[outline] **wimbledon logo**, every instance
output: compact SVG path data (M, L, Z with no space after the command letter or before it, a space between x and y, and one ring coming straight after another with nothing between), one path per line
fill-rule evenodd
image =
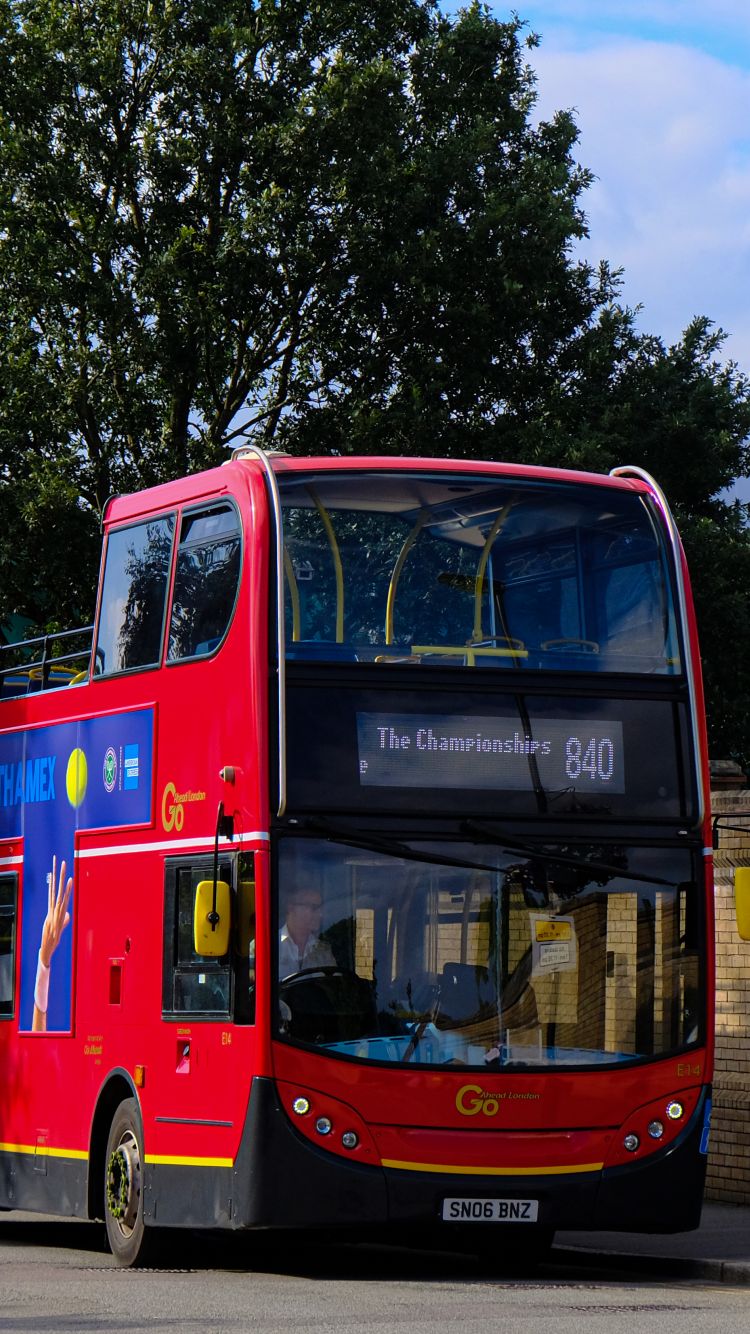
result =
M111 793L114 789L116 781L117 769L117 761L115 752L112 747L108 747L104 757L103 774L104 785L107 792Z

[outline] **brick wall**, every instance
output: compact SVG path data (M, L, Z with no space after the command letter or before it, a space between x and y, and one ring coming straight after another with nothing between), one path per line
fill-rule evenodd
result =
M707 1197L741 1204L750 1204L750 942L741 941L736 930L733 891L733 870L738 865L750 865L750 822L750 818L736 822L747 829L747 833L720 828L719 850L714 854L715 875L716 951L716 1054L711 1142L708 1165ZM722 814L732 824L732 812L750 809L750 790L712 793L713 815Z

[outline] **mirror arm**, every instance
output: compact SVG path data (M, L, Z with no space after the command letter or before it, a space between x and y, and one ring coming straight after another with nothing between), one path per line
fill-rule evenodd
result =
M234 821L233 816L225 816L224 811L224 804L221 800L218 805L214 844L213 875L213 900L212 909L208 916L212 932L215 932L220 919L217 909L217 896L219 849L219 839L222 835L232 841L234 833Z

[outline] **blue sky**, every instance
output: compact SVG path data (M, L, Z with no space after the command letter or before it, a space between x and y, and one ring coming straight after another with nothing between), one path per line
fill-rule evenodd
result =
M592 263L603 257L624 270L623 300L631 306L641 305L640 326L670 343L677 340L693 315L706 315L729 334L724 352L750 374L750 0L627 0L514 0L513 4L490 3L490 9L503 19L514 9L541 38L541 46L528 57L538 73L539 112L543 117L562 107L573 109L581 132L577 156L598 178L583 200L591 234L583 250Z
M595 44L607 38L645 40L692 47L729 64L750 62L750 10L735 0L714 0L711 5L690 0L537 0L517 7L519 15L530 20L534 29L550 33L567 31L577 42ZM501 17L504 13L499 5L491 5Z

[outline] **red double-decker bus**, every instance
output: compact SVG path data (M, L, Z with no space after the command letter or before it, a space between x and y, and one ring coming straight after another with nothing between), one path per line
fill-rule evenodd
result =
M678 1231L698 1225L707 1150L712 1048L712 907L706 751L696 630L681 544L659 487L635 467L603 476L491 463L373 458L293 458L244 448L226 466L109 503L94 631L19 647L3 667L0 714L0 1207L105 1219L111 1248L124 1265L138 1262L161 1228L387 1227L500 1256L541 1250L557 1228Z

